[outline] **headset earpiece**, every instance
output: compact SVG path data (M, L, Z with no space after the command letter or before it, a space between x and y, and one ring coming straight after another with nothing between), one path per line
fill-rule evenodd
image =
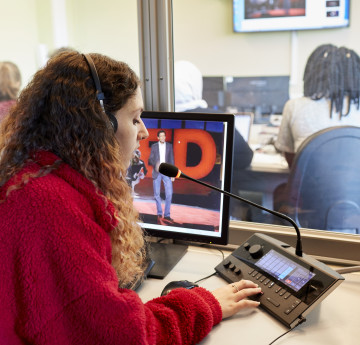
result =
M117 132L118 126L118 122L116 118L113 114L109 113L104 110L107 116L108 116L115 133Z
M115 116L111 113L106 112L104 106L104 100L105 98L101 88L101 84L98 75L95 65L90 55L88 54L82 54L84 57L89 67L96 89L96 96L100 103L101 107L106 115L107 115L113 128L115 133L117 133L116 132L118 128L118 122Z

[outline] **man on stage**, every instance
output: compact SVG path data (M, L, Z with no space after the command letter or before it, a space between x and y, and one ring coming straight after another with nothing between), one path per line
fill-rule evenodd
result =
M172 199L173 189L172 182L174 179L159 173L159 165L164 162L171 164L174 164L174 157L172 144L166 142L166 134L164 130L159 130L157 134L158 142L153 144L151 147L151 151L149 159L149 165L153 166L152 178L153 176L153 181L154 197L156 202L157 210L157 220L159 224L163 216L160 193L161 185L161 181L163 181L165 192L165 203L164 218L168 221L173 221L170 216L170 208Z

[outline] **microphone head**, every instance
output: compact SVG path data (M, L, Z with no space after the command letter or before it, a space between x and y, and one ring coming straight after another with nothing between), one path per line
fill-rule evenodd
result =
M159 172L164 175L170 177L178 177L179 170L176 166L166 163L161 163L159 167Z

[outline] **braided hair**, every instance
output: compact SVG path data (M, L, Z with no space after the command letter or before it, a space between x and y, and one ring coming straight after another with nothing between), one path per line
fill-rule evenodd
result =
M354 102L357 106L357 109L359 109L360 89L360 59L356 52L352 50L345 47L340 47L338 50L340 60L343 71L343 86L341 90L340 89L342 99L347 95L349 99L347 112L341 116L347 116L350 111L350 104Z
M316 100L327 98L331 100L330 117L332 116L333 108L338 113L340 118L347 115L350 109L350 105L353 101L359 106L360 82L360 59L354 51L344 47L338 48L331 44L324 44L315 49L308 59L304 73L304 96ZM343 105L345 96L349 97L349 106L347 112L343 115Z

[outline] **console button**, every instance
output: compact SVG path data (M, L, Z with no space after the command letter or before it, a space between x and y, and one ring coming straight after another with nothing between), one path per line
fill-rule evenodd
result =
M250 243L247 242L243 244L243 247L247 250L249 250L250 246Z
M291 293L287 292L286 294L285 292L284 299L288 299L291 295Z
M283 288L279 293L280 296L283 296L286 292L285 288L284 290Z
M280 306L280 303L279 303L273 299L268 297L267 299L266 297L266 300L275 306L278 307Z

